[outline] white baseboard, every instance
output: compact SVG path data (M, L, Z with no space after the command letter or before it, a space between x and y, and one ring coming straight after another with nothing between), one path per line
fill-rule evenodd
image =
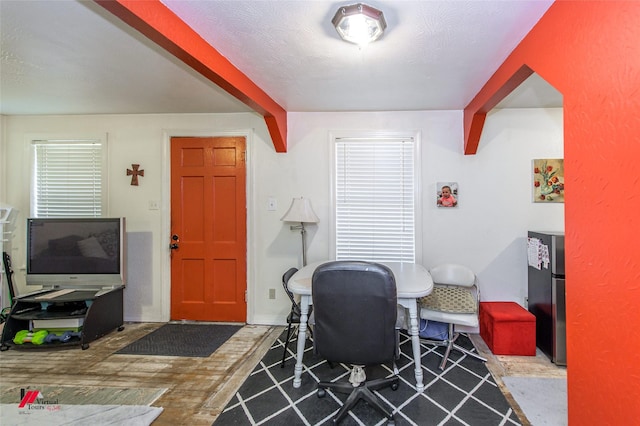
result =
M271 315L256 315L250 323L252 325L258 325L281 326L285 326L287 325L286 321L286 317L282 318L281 316Z

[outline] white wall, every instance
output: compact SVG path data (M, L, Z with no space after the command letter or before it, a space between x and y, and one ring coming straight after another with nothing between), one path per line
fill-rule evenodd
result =
M152 263L143 274L134 274L135 282L129 282L125 294L125 321L167 321L169 317L169 280L168 276L169 252L169 231L168 142L171 135L195 135L248 134L250 140L249 155L260 157L260 150L274 153L263 118L255 114L194 114L190 115L101 115L79 116L10 116L5 119L5 145L6 157L2 159L2 177L11 183L6 184L5 202L19 207L21 224L16 231L19 235L14 239L12 258L20 293L34 290L24 285L24 264L25 260L24 219L29 216L29 143L35 138L77 137L108 137L108 216L126 216L128 232L134 233L138 259L148 259ZM139 186L130 186L131 177L126 175L126 169L137 162L146 174L139 178ZM160 202L161 210L149 210L149 201Z
M6 189L7 183L4 175L5 163L5 159L7 158L5 128L5 116L0 114L0 205L4 205L6 198ZM9 306L9 293L6 281L6 276L4 272L4 268L3 265L0 269L2 272L0 275L0 309ZM11 251L11 239L9 239L9 235L5 234L7 225L5 224L0 224L0 230L2 230L2 234L0 234L0 247L2 251Z
M146 280L138 276L127 292L130 297L125 304L125 319L135 321L167 321L169 310L168 247L169 237L168 138L172 135L246 134L249 140L248 187L248 273L249 306L248 323L283 324L289 303L281 287L281 275L288 267L300 265L300 234L279 221L294 196L310 198L321 223L307 227L308 262L325 259L330 255L329 219L330 215L330 134L342 131L412 131L420 134L422 178L422 263L427 267L446 261L465 262L477 272L485 300L512 300L523 303L526 295L526 233L527 229L562 230L564 221L563 205L535 204L531 202L531 160L535 158L558 158L563 156L562 109L498 110L488 115L478 153L474 156L463 156L462 111L364 113L289 113L288 153L275 153L262 118L254 114L206 115L149 115L6 117L6 144L1 177L13 183L6 186L6 203L18 206L21 212L29 212L28 181L28 143L32 135L53 137L61 135L109 134L109 215L127 217L129 231L139 233L139 242L150 241L148 276ZM460 187L460 203L456 209L435 208L436 183L440 181L457 181ZM140 163L145 172L138 187L131 186L125 171L132 163ZM24 240L16 237L13 247L14 266L18 269L24 264ZM277 210L269 211L266 205L270 196L277 200ZM161 210L149 210L149 201L160 201ZM268 299L268 288L276 288L276 300ZM24 284L23 271L18 270L17 282Z
M442 262L457 262L466 264L477 272L484 300L511 300L524 304L526 293L526 233L528 229L562 231L564 227L564 204L541 204L532 202L532 159L537 158L563 158L562 109L514 109L495 111L488 115L478 153L472 157L463 155L462 111L397 112L387 113L294 113L289 115L289 152L281 167L279 200L286 196L286 188L295 196L304 196L311 199L321 222L311 227L308 237L308 261L321 260L330 256L329 214L329 133L354 130L417 131L421 133L422 217L422 264L431 267ZM435 204L436 182L454 181L459 183L460 200L457 208L437 208ZM289 243L299 250L300 242L295 237Z
M447 261L461 261L476 271L484 300L511 300L524 304L527 291L526 230L564 230L564 204L541 204L532 202L532 159L537 158L563 158L562 109L518 109L496 111L488 115L477 154L473 156L462 156L459 149L436 142L425 156L425 185L430 185L428 191L434 193L433 181L458 181L460 188L460 200L458 210L438 209L431 204L427 207L424 227L425 265L430 266Z

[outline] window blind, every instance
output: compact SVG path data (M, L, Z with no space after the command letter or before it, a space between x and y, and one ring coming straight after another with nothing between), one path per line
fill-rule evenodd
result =
M415 262L414 140L410 138L402 139L336 139L336 259L341 260L351 259L355 260Z
M32 212L35 217L60 217L65 216L88 217L97 217L102 215L102 196L103 166L102 143L98 141L34 141L33 145L35 153L34 158L33 205Z

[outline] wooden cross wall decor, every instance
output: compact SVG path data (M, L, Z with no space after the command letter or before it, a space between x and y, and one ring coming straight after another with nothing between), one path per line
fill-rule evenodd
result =
M137 186L139 185L138 176L144 177L144 170L139 170L140 165L138 164L132 164L132 169L127 169L127 176L132 176L131 183L132 186Z

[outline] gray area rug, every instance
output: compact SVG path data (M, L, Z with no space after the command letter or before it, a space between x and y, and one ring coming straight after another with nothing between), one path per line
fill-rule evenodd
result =
M501 378L531 424L534 426L566 426L568 422L567 397L567 383L565 378L545 378L517 377L508 376Z
M111 387L69 386L31 385L29 386L0 386L0 404L15 404L16 406L20 403L22 392L37 391L43 395L43 399L51 401L57 401L58 404L73 405L149 405L156 401L167 389L165 388L123 388Z
M72 405L36 404L19 408L18 404L0 404L0 416L3 425L10 426L26 425L31 426L56 426L60 425L71 426L106 425L148 426L162 413L163 409L156 407L129 405Z
M243 326L211 324L176 324L170 323L163 326L116 352L117 354L163 356L196 357L208 357Z
M53 426L62 425L125 425L148 426L162 413L163 408L150 406L167 390L163 388L138 388L134 389L109 387L32 385L27 387L16 386L0 387L0 424L5 425Z

